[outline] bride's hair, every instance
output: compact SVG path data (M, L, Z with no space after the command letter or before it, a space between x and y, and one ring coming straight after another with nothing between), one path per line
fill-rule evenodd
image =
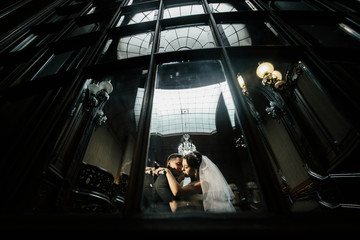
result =
M202 161L202 155L201 153L197 151L194 151L187 154L182 158L185 158L187 161L188 165L192 168L200 169L199 168Z

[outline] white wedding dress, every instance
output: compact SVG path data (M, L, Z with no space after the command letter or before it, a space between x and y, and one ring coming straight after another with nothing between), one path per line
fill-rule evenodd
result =
M203 196L203 202L204 210L210 212L234 212L236 211L232 203L233 198L234 200L234 195L230 187L221 172L215 164L207 157L203 155L201 164L199 170L199 174Z

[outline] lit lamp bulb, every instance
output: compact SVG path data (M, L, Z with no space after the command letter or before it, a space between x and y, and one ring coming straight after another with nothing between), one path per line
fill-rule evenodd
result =
M278 71L276 70L272 72L272 76L273 78L277 78L278 81L282 80L282 74Z
M241 88L244 95L247 95L248 94L247 89L245 85L245 82L243 78L239 73L237 76L237 78L238 82Z
M101 101L105 101L109 99L109 95L113 90L113 84L112 86L111 81L102 81L99 85L100 90L97 94L97 98Z
M100 89L100 88L98 83L93 83L89 85L87 86L89 87L87 87L90 93L91 96L96 95L96 94Z
M113 90L113 85L111 84L111 80L107 81L104 81L100 82L99 86L101 90L102 89L104 89L109 95Z
M245 87L245 83L244 80L240 74L238 74L237 77L238 82L241 88L244 88Z
M266 73L273 73L274 71L274 66L272 64L268 62L263 62L265 63L261 63L257 68L256 73L259 78L263 78Z

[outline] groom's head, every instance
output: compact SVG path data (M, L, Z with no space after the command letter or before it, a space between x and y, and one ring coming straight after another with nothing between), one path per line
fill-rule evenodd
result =
M170 154L167 159L167 167L173 174L177 176L182 173L182 155L177 153L172 153L174 154Z

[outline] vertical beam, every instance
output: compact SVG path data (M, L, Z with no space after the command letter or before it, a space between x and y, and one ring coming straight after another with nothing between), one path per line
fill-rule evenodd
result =
M160 21L163 10L163 1L160 0L159 13L157 19L154 35L148 74L145 89L138 129L135 146L132 164L130 172L130 179L125 201L125 209L124 213L126 217L129 217L140 213L141 209L144 175L146 159L148 152L148 148L150 137L150 128L152 108L152 104L154 95L156 80L156 66L155 51L158 49L160 32L161 30Z

